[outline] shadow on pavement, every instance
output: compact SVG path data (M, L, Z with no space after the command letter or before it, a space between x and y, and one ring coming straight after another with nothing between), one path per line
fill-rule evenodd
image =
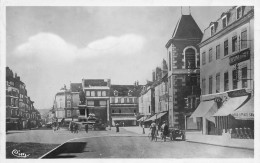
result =
M42 157L43 159L46 158L72 158L76 156L68 154L71 153L82 153L84 149L87 144L86 142L68 142L61 145L61 146L56 149L55 149L46 155Z

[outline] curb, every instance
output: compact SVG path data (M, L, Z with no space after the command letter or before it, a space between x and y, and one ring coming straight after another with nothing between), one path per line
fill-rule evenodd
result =
M224 147L232 148L241 149L254 150L254 148L244 147L231 146L218 144L203 142L196 141L190 140L184 140L187 142L195 143L204 144L217 146Z

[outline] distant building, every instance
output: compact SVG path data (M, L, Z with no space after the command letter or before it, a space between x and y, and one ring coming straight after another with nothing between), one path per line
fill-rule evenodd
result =
M183 129L186 127L187 119L195 109L195 107L189 107L189 105L192 106L196 105L196 101L198 101L200 96L199 73L200 73L199 68L200 64L198 43L201 41L203 34L195 21L191 15L182 15L175 27L174 31L171 38L166 45L167 53L168 77L169 101L169 126ZM188 123L192 126L198 126L195 124L190 124L192 121ZM186 102L189 98L189 104Z
M216 21L210 23L208 27L204 31L203 39L199 45L201 56L200 70L201 68L200 81L202 93L201 98L201 103L192 116L196 120L203 121L203 133L213 135L221 135L237 128L245 128L243 127L254 129L254 93L253 95L254 89L254 7L250 6L235 6L226 12L222 13Z
M80 115L86 118L90 115L88 114L93 114L97 117L100 118L102 123L107 123L109 120L109 98L110 84L110 79L82 79L82 84L83 92L85 95L85 101L84 103L79 105Z
M140 91L141 86L139 86L137 82L136 85L111 85L110 90L110 112L112 124L113 127L117 123L118 123L125 126L132 126L136 125L136 117L138 114L138 98Z

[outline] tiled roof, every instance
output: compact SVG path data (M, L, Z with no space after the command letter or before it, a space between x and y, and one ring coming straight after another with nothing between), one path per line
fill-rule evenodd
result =
M94 86L108 86L108 82L103 79L85 79L84 81L84 85L85 87Z
M139 95L141 91L142 86L140 85L137 86L133 85L111 85L110 90L110 96L114 96L114 91L117 91L118 92L118 96L128 96L128 92L131 91L132 91L132 96L139 96Z
M80 92L82 89L82 83L71 83L70 86L71 92Z
M191 15L182 15L175 28L172 37L173 39L177 39L194 38L198 38L198 39L202 38L203 34L202 32L195 21Z

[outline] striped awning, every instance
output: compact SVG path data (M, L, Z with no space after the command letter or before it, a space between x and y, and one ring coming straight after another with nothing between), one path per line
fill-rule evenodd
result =
M246 103L236 110L231 114L234 118L235 116L235 119L244 120L254 120L254 98L250 98Z

